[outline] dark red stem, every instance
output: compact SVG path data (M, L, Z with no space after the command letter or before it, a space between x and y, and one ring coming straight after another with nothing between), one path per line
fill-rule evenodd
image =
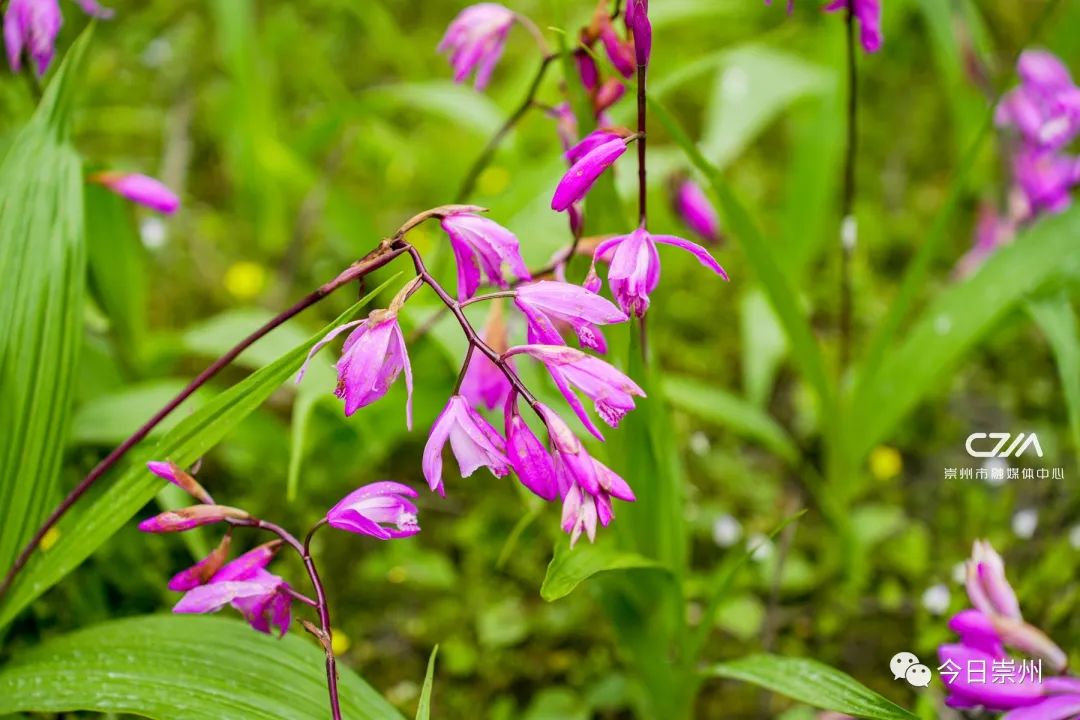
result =
M310 543L315 531L325 524L325 520L321 521L310 530L303 544L285 529L271 522L258 519L229 521L234 525L254 527L268 531L278 536L297 553L303 562L316 595L314 605L319 616L320 624L319 631L316 635L323 647L325 652L327 682L331 713L333 720L342 720L335 655L332 646L332 632L328 606L323 585L310 552Z
M95 466L47 517L22 550L0 584L0 596L4 595L46 535L84 494L109 470L181 404L197 390L235 360L241 353L257 341L287 321L320 301L337 289L382 267L401 254L403 250L391 248L392 241L384 241L374 250L348 268L335 278L309 294L253 332L205 369L171 400ZM412 218L404 227L414 225L417 218Z

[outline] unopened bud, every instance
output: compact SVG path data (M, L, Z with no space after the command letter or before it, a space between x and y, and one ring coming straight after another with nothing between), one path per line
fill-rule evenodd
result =
M198 505L177 510L164 512L139 524L139 529L144 532L161 533L185 531L199 526L221 522L230 519L249 519L250 515L244 511L233 507L216 505Z
M152 461L147 463L148 469L156 475L176 485L204 504L212 504L213 500L207 491L188 473L171 462Z

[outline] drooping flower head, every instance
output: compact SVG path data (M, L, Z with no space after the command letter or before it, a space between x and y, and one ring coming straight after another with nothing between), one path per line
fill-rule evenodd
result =
M694 181L685 177L675 179L673 184L672 203L675 211L689 229L709 244L717 244L720 238L719 218L717 212L700 186Z
M504 372L484 354L479 352L472 352L459 392L474 406L484 406L490 411L503 405L512 388ZM502 301L493 299L487 320L480 336L488 346L500 354L508 348L506 323L503 317Z
M332 527L350 532L365 534L383 540L408 537L421 531L417 519L417 507L407 498L416 497L416 491L400 483L385 481L370 484L353 491L327 512L325 521Z
M446 443L450 443L454 455L458 462L461 476L468 477L481 466L487 466L496 477L503 477L509 472L510 466L506 453L505 442L496 429L460 395L453 395L434 424L424 449L422 465L425 477L432 491L446 495L442 477L442 453Z
M147 468L156 475L179 487L196 499L201 503L208 504L213 504L213 500L207 491L188 473L172 463L153 461L147 463Z
M136 173L126 173L109 171L92 174L89 179L111 190L124 198L148 208L164 214L174 214L179 207L180 201L176 194L161 182L148 176Z
M612 238L600 244L594 253L593 266L585 285L593 290L599 289L599 279L595 272L596 260L610 261L608 280L613 294L623 311L642 318L648 310L649 296L659 284L660 264L657 243L678 247L688 251L704 266L727 280L728 276L724 270L706 249L692 242L676 236L650 234L643 226L629 234Z
M636 499L632 491L622 478L591 456L559 415L545 405L537 404L548 430L559 493L563 500L562 529L570 535L572 548L583 533L594 542L597 524L606 527L614 517L612 497L631 502Z
M55 52L55 41L63 22L58 0L10 0L4 16L4 41L10 66L13 72L20 72L22 67L22 57L25 52L39 76L43 76L50 65Z
M520 280L530 280L531 276L521 256L518 239L513 233L490 219L468 212L446 214L441 221L441 226L448 235L457 264L458 276L458 300L464 300L473 296L481 283L481 270L487 277L489 282L501 288L510 287L503 273L504 264Z
M630 77L636 72L636 63L634 47L632 42L621 38L611 22L609 16L606 12L597 14L599 38L612 65L624 77Z
M163 512L140 523L138 527L142 532L159 533L181 532L200 526L222 522L231 519L246 519L250 517L248 513L237 508L219 505L202 504Z
M338 326L312 347L295 381L300 382L311 359L320 349L347 330L352 330L343 346L341 355L336 365L338 379L335 394L345 402L344 411L347 416L383 397L400 374L404 371L407 393L406 412L407 428L412 428L412 395L413 385L411 367L404 339L398 320L398 312L418 283L416 279L405 286L386 309L373 311L367 318Z
M494 69L503 53L507 37L516 19L515 13L500 4L486 2L469 6L462 10L449 25L437 49L446 54L453 69L455 82L462 83L475 71L474 87L482 91L487 85Z
M880 0L834 0L825 6L824 11L829 12L851 9L859 25L860 31L860 42L865 52L874 53L880 50L883 42L881 27L881 5Z
M582 346L602 353L606 352L606 342L597 325L620 323L628 320L628 316L608 300L581 287L564 282L540 281L519 287L516 292L515 304L525 316L528 324L527 339L530 344L558 345L564 343L557 325L566 325L573 329Z
M555 468L551 457L542 443L518 412L516 398L508 398L505 416L506 448L509 463L523 485L536 495L547 501L553 500L559 493Z
M631 133L626 130L612 128L600 128L588 134L579 142L564 153L565 157L571 165L575 164L592 150L606 143L616 140L622 140Z
M565 211L573 204L583 198L602 173L616 161L627 149L626 141L621 138L614 138L595 146L576 161L562 178L556 188L551 204L552 210Z
M218 546L205 557L194 565L174 575L169 581L167 587L171 590L180 592L189 590L207 582L221 569L227 559L231 542L231 535L225 534Z
M518 354L526 354L542 362L548 370L560 391L587 429L602 441L603 436L592 421L573 389L578 389L593 401L597 412L608 425L616 427L623 416L635 407L633 396L644 397L644 391L626 375L605 361L588 355L578 350L560 345L526 345L512 348L504 355L508 357Z
M1059 149L1071 143L1080 133L1080 88L1076 87L1066 66L1050 52L1039 50L1025 50L1016 64L1021 83L1004 95L995 112L995 121L998 126L1016 128L1026 143L1042 148Z
M270 633L271 627L277 627L281 636L285 634L291 622L291 597L288 584L279 577L265 570L280 542L275 541L258 547L223 566L206 584L195 587L188 591L174 607L173 612L183 614L216 612L228 604L242 613L252 627L261 632Z

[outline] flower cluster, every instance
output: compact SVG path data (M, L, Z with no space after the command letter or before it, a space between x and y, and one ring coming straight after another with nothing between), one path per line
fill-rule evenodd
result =
M581 400L587 397L604 423L614 427L645 393L629 377L605 361L566 345L564 333L573 333L582 347L604 353L607 344L600 326L628 321L628 316L613 303L586 288L557 280L532 281L521 257L518 240L509 230L467 208L453 208L436 214L457 259L458 299L451 297L423 267L418 253L401 239L396 242L413 254L419 273L394 298L387 308L374 311L365 319L337 327L313 347L308 359L337 336L351 329L336 366L338 373L337 395L345 400L346 415L382 397L403 369L411 396L411 376L407 351L398 321L399 309L425 283L456 313L471 343L457 388L432 426L423 454L422 470L431 490L444 496L443 453L448 444L463 478L485 466L496 478L514 472L525 487L546 500L562 499L565 528L575 542L583 532L593 540L598 522L606 526L613 517L611 498L631 501L635 498L624 481L589 455L582 444L556 412L536 401L519 377L513 363L525 356L542 364L585 429L602 441L603 436ZM525 344L509 347L507 323L500 302L509 297L525 324ZM484 301L495 303L482 332L476 332L462 312L465 306ZM546 447L518 411L519 399L529 404L548 434ZM480 412L480 406L505 412L502 433ZM484 297L476 294L483 279L500 291Z
M860 31L860 43L866 53L875 53L882 47L883 41L881 26L881 0L832 0L822 8L827 12L850 11L858 22ZM794 0L787 0L787 13L792 13L794 6ZM771 5L772 0L765 0L766 5Z
M996 248L1012 241L1019 227L1046 213L1058 213L1071 204L1070 192L1080 181L1080 158L1064 151L1080 134L1080 92L1065 65L1050 52L1039 50L1027 50L1021 54L1016 68L1021 82L1004 96L994 112L997 127L1014 131L1016 136L1011 158L1012 184L1007 208L1001 214L991 206L982 210L976 229L974 246L961 261L958 270L960 274L968 273Z
M3 18L3 35L8 61L13 72L21 72L24 54L30 61L39 76L43 76L51 63L55 53L55 42L63 22L59 0L10 0ZM102 6L95 0L77 0L82 10L90 16L104 19L112 16L112 11Z
M1027 674L1008 657L1007 646L1040 660L1058 674L1065 669L1067 660L1064 652L1040 630L1024 621L1016 594L1006 577L1003 560L987 541L976 541L966 568L966 586L969 599L974 607L957 613L949 620L949 628L959 635L959 642L939 646L938 653L943 668L994 667L996 676L1005 681L981 682L966 672L949 673L951 680L945 680L948 691L947 704L955 708L983 708L993 711L1010 711L1002 720L1066 720L1080 712L1080 679L1061 676L1044 679Z
M254 629L269 634L274 627L283 636L290 626L293 601L297 599L316 607L321 601L310 600L294 590L280 577L266 570L278 551L286 544L299 553L321 595L321 587L307 548L278 526L255 518L243 510L215 504L211 496L188 472L169 462L149 462L148 467L153 474L177 485L201 504L161 513L140 523L139 530L151 533L179 532L203 525L226 523L230 527L216 548L199 562L175 575L168 583L169 590L185 593L172 610L177 613L213 613L228 605L239 611ZM315 529L323 525L384 540L411 536L419 531L416 506L408 499L417 493L407 486L392 482L377 482L355 490L328 511ZM278 534L278 539L258 546L230 561L231 529L235 526L260 528Z

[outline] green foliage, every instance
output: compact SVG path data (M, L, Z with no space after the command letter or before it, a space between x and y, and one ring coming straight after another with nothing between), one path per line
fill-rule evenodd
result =
M279 720L283 718L324 718L328 715L323 653L314 643L294 633L280 639L251 631L241 620L198 616L147 616L109 622L53 639L16 658L0 669L0 713L95 711L105 713L128 713L157 720ZM384 720L403 717L350 669L340 668L340 689L343 716L352 719Z
M602 540L598 543L579 546L571 550L568 541L561 542L556 548L555 553L548 567L540 593L545 600L552 601L565 597L584 581L598 573L617 570L636 569L654 570L663 572L663 566L655 561L637 554L621 552L611 546L610 542Z
M329 330L348 320L378 293L379 288L357 303L323 331L215 398L180 423L152 447L138 452L120 477L108 483L108 487L90 496L58 526L60 538L49 552L37 552L0 603L0 627L5 626L31 602L73 570L121 527L163 487L164 482L145 469L145 461L165 459L184 468L196 461L297 372L311 347Z
M753 655L738 660L712 665L704 671L707 676L732 679L751 683L816 707L874 720L914 720L918 717L873 692L845 673L813 660L766 655Z
M427 668L416 715L416 720L430 720L431 708L431 698L434 679L435 665L439 647L437 644L433 649L429 658Z
M84 59L92 32L88 31L78 41L51 82L33 118L15 140L0 170L0 305L0 459L0 568L10 568L18 553L55 500L73 396L81 343L83 290L86 267L81 160L69 142L73 96L82 77Z

